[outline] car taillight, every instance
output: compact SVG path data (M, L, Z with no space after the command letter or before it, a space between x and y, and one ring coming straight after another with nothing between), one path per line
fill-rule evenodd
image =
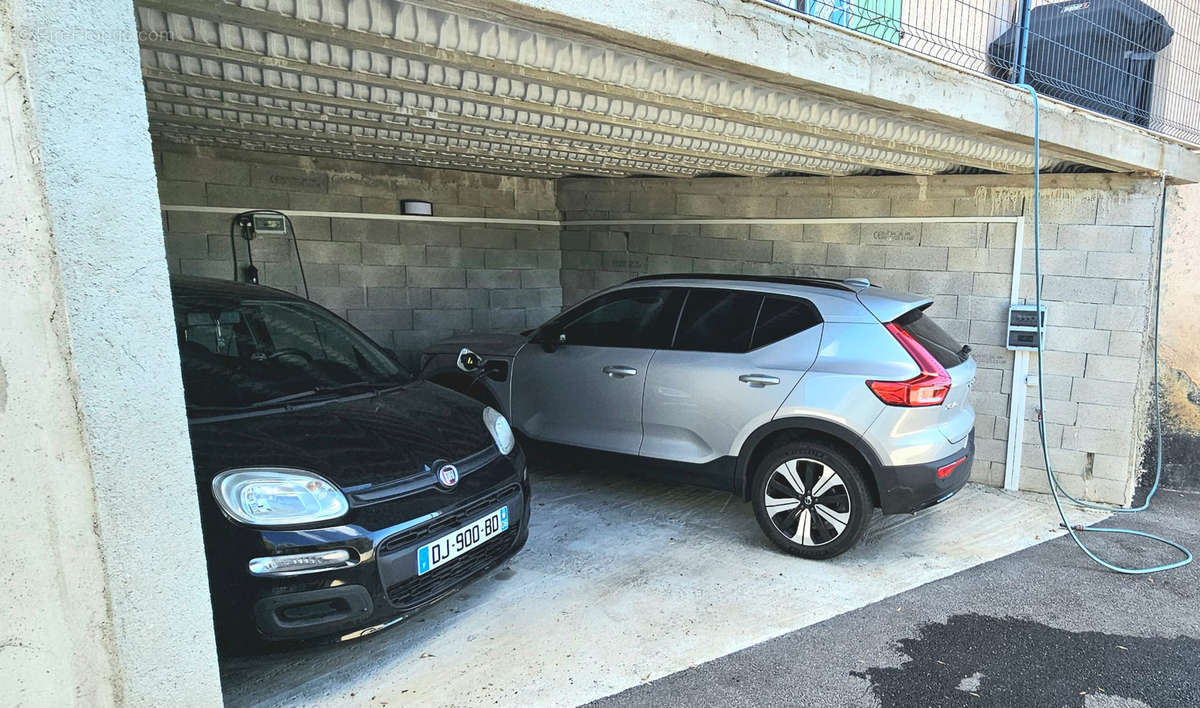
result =
M920 373L915 377L904 381L867 381L867 385L883 403L894 406L915 407L940 405L945 399L951 385L951 378L942 365L914 338L898 324L893 322L883 325L909 354L920 369Z
M937 471L937 479L945 479L951 475L959 466L966 462L967 458L964 457L956 461L941 467Z

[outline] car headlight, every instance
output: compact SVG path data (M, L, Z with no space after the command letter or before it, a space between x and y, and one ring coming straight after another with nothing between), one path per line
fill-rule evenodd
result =
M349 505L343 493L328 481L312 473L296 469L270 468L247 468L227 471L214 478L212 485L215 498L225 512L238 521L251 526L272 526L293 525L332 520L342 516L348 511Z
M505 455L509 454L515 446L515 438L512 430L506 418L491 407L486 407L483 412L483 422L492 436L500 452Z

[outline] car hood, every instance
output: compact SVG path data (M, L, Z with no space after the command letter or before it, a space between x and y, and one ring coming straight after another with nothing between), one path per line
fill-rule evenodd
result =
M463 348L467 348L484 357L514 356L519 348L528 341L528 337L519 334L503 333L475 333L461 335L441 340L432 345L428 351L437 354L458 354Z
M219 472L232 468L268 466L297 468L315 472L342 488L392 481L420 474L437 460L458 461L495 444L481 419L482 405L466 397L430 383L419 381L380 395L358 395L316 406L218 420L193 419L189 425L197 478L204 484Z

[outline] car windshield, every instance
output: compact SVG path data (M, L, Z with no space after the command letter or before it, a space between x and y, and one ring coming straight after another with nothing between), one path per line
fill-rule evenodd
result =
M185 394L190 409L259 407L340 393L370 391L406 383L411 377L380 348L337 317L308 302L283 299L239 299L228 296L183 296L175 299L175 313Z

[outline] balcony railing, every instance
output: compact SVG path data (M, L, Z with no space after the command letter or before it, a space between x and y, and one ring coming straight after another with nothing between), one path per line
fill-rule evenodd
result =
M1043 94L1194 144L1200 144L1200 2L1193 0L1075 0L1055 3L1036 0L767 0L776 4L979 73L1017 84L1022 79Z

